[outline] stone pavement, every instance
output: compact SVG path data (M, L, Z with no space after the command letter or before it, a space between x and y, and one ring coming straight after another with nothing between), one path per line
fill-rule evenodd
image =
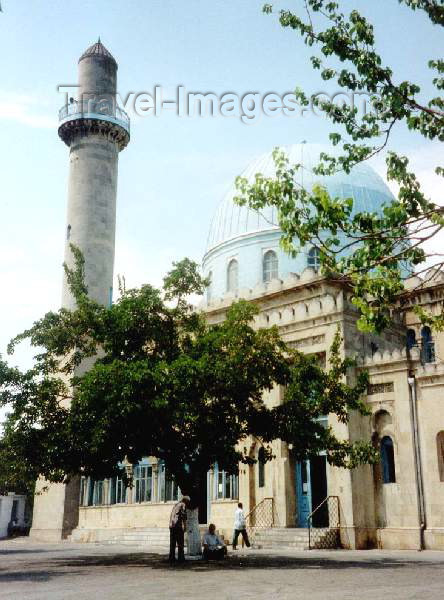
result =
M444 599L444 552L386 551L311 551L245 550L231 553L225 562L218 564L189 561L185 565L171 568L168 564L165 556L143 552L138 548L73 543L39 544L24 538L0 542L0 599L27 600L118 600L210 600L337 600L372 600L385 597L391 600Z

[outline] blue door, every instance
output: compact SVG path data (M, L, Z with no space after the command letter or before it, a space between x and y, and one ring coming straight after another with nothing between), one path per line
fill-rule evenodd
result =
M312 510L311 484L310 471L310 460L305 460L296 463L296 475L297 507L297 525L304 528L308 526L307 519Z

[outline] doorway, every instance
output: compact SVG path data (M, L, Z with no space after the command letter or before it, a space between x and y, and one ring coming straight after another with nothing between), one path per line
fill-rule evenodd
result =
M199 500L198 509L198 518L199 524L207 524L208 514L208 491L207 476L200 481L198 496Z
M326 456L318 456L309 460L300 461L296 463L296 482L297 504L297 518L296 522L298 527L308 528L308 517L313 510L320 505L327 495L327 483ZM325 503L313 516L313 526L318 527L328 527L328 507Z

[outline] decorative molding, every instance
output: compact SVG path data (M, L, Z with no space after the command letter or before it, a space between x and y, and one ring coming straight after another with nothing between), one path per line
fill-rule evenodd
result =
M121 126L115 123L106 120L86 118L78 118L78 119L67 121L61 124L58 131L60 137L69 147L77 138L86 137L90 135L95 135L116 143L120 151L124 149L129 142L130 136L128 132Z
M287 345L291 348L296 349L308 346L319 344L325 342L325 334L319 334L321 335L316 335L305 338L300 339L287 342Z
M383 393L387 393L394 392L394 383L392 382L387 382L385 383L377 383L369 384L367 390L367 395L371 395Z

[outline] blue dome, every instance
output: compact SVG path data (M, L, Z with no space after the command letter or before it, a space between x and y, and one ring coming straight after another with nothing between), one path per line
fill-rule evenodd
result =
M277 255L278 265L278 276L281 280L291 273L299 274L307 265L309 247L295 258L288 257L279 247L280 231L277 220L277 210L273 207L267 207L259 213L245 206L239 206L232 201L238 194L234 183L217 208L210 227L203 264L204 274L212 277L211 296L222 296L230 286L227 277L228 262L235 260L237 264L237 289L254 287L264 279L263 261L266 253L271 250ZM332 197L352 198L354 203L353 212L372 212L381 213L384 205L392 202L394 197L380 176L365 162L354 167L350 174L340 172L328 177L317 176L313 172L313 168L318 162L320 152L325 151L330 153L332 149L310 144L298 144L280 148L288 155L291 164L297 163L302 165L296 180L307 189L311 189L316 183L325 186ZM268 177L273 177L276 173L271 151L253 160L241 175L253 183L256 172Z

